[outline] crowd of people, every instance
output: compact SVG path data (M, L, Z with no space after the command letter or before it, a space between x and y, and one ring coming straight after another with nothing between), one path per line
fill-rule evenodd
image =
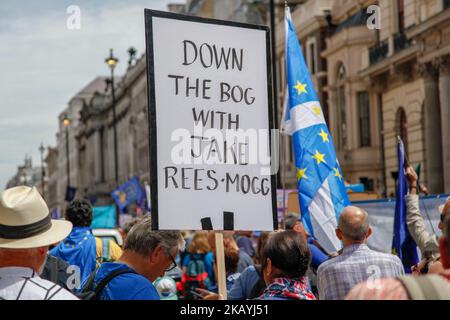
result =
M22 186L5 190L0 195L0 299L74 300L78 299L119 300L199 299L208 300L223 299L218 290L215 231L184 232L152 230L150 216L135 220L125 227L126 237L122 248L112 240L96 238L92 231L93 209L88 200L77 199L69 203L65 211L65 220L51 220L46 203L35 188ZM417 190L417 177L412 169L408 168L407 173L410 189L407 198L407 225L422 254L422 261L412 268L413 274L405 276L404 265L396 255L374 251L366 243L372 233L368 213L361 208L350 206L344 209L339 218L336 235L342 241L343 250L329 255L305 229L299 216L291 214L285 218L283 228L273 232L222 232L224 252L227 300L367 300L450 299L450 198L439 208L441 216L439 228L443 232L441 238L428 232L419 209Z

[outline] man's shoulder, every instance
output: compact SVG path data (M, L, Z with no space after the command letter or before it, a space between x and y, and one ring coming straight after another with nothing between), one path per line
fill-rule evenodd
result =
M108 286L109 290L113 295L117 299L132 300L136 299L141 300L153 299L157 299L159 296L156 289L150 281L143 276L139 274L135 273L124 273L111 280Z
M402 283L396 278L386 278L384 279L377 279L369 281L364 282L357 285L350 291L346 297L346 300L409 300L408 294Z
M381 252L370 249L369 250L371 251L367 251L370 256L374 257L374 259L381 261L390 262L396 265L402 265L401 261L398 256L397 256L393 254Z
M67 290L56 284L50 281L43 279L39 277L34 277L25 279L20 292L18 292L18 298L29 300L78 300L78 298Z
M327 272L336 268L337 268L342 261L342 255L334 257L333 257L325 261L321 264L320 265L317 271L318 273L322 273Z

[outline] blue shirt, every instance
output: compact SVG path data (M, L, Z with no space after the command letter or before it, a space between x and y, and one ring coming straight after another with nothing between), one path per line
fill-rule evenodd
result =
M111 280L100 293L100 300L160 300L160 297L156 289L148 279L136 273L126 273L119 275ZM107 262L109 263L103 263L97 271L92 289L94 290L98 283L112 272L118 270L128 270L131 272L136 272L124 263Z
M227 296L228 294L228 293L231 289L236 281L240 276L240 273L227 273L226 278L226 282ZM218 285L216 284L209 287L208 290L215 293L218 293Z
M329 257L321 250L315 245L313 244L312 239L310 236L308 239L308 246L311 252L311 265L314 271L317 272L317 270L321 264L329 259Z
M231 289L228 293L228 300L244 300L250 298L250 294L256 283L260 280L260 276L256 270L255 266L249 266L241 273L240 277L235 280Z

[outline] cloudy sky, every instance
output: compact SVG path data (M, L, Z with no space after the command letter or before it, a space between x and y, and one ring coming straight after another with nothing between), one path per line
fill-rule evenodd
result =
M70 98L98 75L108 75L109 71L103 61L109 53L109 48L113 48L120 62L116 73L120 75L126 70L127 50L132 45L138 50L138 57L144 52L145 48L143 8L166 10L167 3L183 3L185 0L98 0L94 1L60 0L1 0L0 5L0 191L4 188L9 178L15 174L18 165L23 164L25 153L32 156L34 165L40 165L40 155L38 149L41 142L46 146L56 146L57 116L65 107ZM79 30L71 30L67 28L67 21L70 16L67 12L67 8L72 5L78 5L81 13L81 25Z

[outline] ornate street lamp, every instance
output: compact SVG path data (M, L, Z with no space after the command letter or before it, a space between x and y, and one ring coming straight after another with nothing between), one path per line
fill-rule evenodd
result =
M109 57L105 59L105 63L107 64L111 71L111 77L110 81L111 85L112 103L113 115L113 129L114 145L114 149L115 177L116 187L118 184L118 159L117 140L116 117L116 104L115 95L114 74L114 70L116 66L119 61L118 58L114 57L113 53L113 49L110 49L110 55Z

